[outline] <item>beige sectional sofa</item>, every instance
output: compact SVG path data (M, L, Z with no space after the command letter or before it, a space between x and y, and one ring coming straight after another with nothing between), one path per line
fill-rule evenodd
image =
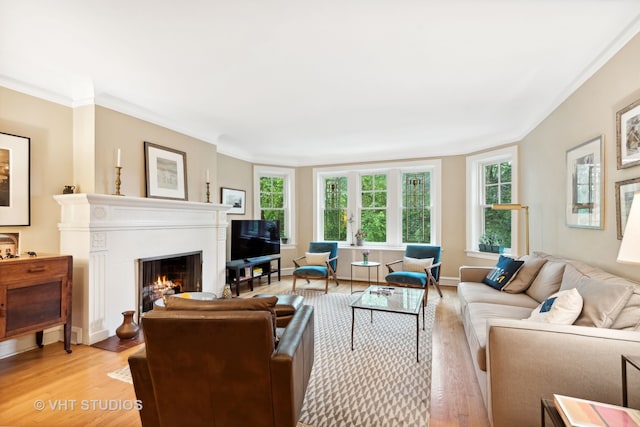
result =
M492 267L461 267L458 289L463 324L478 380L493 427L540 426L540 398L551 398L554 393L573 396L620 405L622 400L621 375L621 354L640 354L640 285L581 262L552 256L540 252L522 258L526 261L504 291L481 283ZM582 297L583 305L577 320L572 325L535 322L526 320L539 305L555 292L576 288ZM640 372L635 375L629 372L630 406L640 408Z

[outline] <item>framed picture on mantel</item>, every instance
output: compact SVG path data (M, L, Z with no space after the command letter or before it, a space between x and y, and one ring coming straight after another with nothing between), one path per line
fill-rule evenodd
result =
M145 159L146 181L146 195L150 198L159 198L168 199L187 200L187 182L186 153L170 148L165 147L144 141Z
M30 226L30 138L3 133L0 133L0 226Z

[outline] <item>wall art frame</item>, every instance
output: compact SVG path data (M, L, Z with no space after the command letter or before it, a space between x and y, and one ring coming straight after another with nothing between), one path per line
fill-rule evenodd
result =
M603 154L604 137L600 135L568 150L566 154L566 224L570 227L598 229L603 229L603 183L604 179Z
M149 198L156 198L182 200L188 200L187 173L187 166L186 153L178 150L144 141L145 163L146 187L146 196Z
M623 236L630 209L631 209L631 204L635 193L640 191L640 177L617 182L615 183L616 203L616 215L617 237L620 241Z
M617 112L616 117L617 158L617 168L621 169L630 167L640 165L640 100L638 100L628 106Z
M244 190L240 190L222 187L221 188L221 204L233 206L227 212L227 214L246 214L246 193Z
M0 226L30 226L30 138L0 132Z

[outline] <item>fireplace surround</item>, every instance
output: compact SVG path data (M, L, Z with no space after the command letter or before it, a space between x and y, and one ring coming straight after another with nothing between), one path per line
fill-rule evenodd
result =
M92 344L112 336L122 320L121 312L139 309L140 301L138 286L141 259L170 256L174 254L202 252L202 291L211 292L221 296L225 281L226 235L228 206L206 203L95 194L65 194L53 196L61 207L61 220L58 226L60 233L60 253L73 256L74 267L73 284L73 316L72 341L76 343Z

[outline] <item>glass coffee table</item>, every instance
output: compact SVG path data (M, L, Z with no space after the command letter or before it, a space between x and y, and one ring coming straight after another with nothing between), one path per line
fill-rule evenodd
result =
M413 315L416 319L416 359L419 363L419 316L420 310L422 307L423 327L423 331L425 328L424 297L425 293L424 289L378 286L370 286L352 302L350 304L352 311L351 346L352 352L354 348L355 309L371 310L371 322L373 322L373 311L382 311L403 314Z

